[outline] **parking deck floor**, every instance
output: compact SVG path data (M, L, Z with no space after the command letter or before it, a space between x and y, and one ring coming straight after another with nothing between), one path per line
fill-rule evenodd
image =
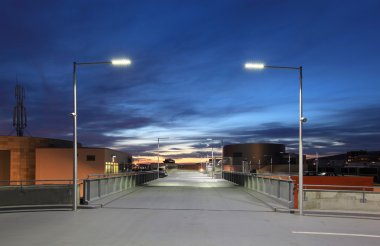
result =
M59 246L68 245L89 245L93 246L118 245L219 245L346 245L380 245L380 219L375 219L302 216L286 213L277 213L243 189L226 181L214 179L193 171L171 171L168 177L153 181L132 193L119 198L98 209L81 209L76 212L68 211L40 211L28 212L0 213L0 245L26 245L30 246L39 245Z

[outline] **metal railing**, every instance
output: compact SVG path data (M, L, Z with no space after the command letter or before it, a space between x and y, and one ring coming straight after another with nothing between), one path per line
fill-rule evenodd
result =
M155 179L157 179L157 174L156 170L151 172L140 172L128 173L117 175L105 175L96 176L98 175L93 175L87 179L83 180L84 184L84 190L83 195L84 199L84 203L86 203L123 191L127 190L132 189L137 186L146 183Z
M31 206L40 205L67 205L71 204L72 200L72 180L0 180L0 206L20 206L33 205Z
M223 172L224 179L232 182L244 187L249 190L253 190L266 195L274 199L278 202L289 208L294 208L294 185L293 180L285 179L274 178L269 176L264 176L253 174L248 173L228 172Z
M304 185L304 208L307 210L328 210L351 211L363 211L380 212L380 192L376 191L376 187L372 186L355 186L333 185Z
M67 205L72 203L72 196L73 192L72 187L73 180L61 179L63 180L55 180L0 180L0 206L14 206L37 205ZM79 195L83 194L83 200L85 203L91 201L122 191L130 189L148 182L157 178L157 171L152 171L150 172L135 172L119 174L95 174L89 175L87 179L82 180L78 180L78 184L77 189L79 190L77 200L79 204Z
M58 179L53 180L0 180L0 186L24 186L40 184L42 185L57 184L72 184L73 180L63 179Z

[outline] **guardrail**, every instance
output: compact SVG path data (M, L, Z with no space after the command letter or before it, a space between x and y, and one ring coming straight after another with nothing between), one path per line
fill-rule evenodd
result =
M153 180L157 178L157 174L156 170L151 172L144 172L128 173L119 175L103 176L102 177L92 176L90 178L83 180L84 184L84 204L98 199L103 198L112 194L126 190L131 189L137 186Z
M71 180L0 180L0 206L14 206L37 205L68 205L72 203L72 184Z
M304 210L323 210L358 211L363 211L380 212L380 192L374 192L374 186L349 186L327 185L305 185L304 192Z
M57 179L53 180L0 180L0 186L18 186L16 187L23 186L33 185L40 184L44 184L42 185L49 184L72 184L73 180L63 179Z
M287 180L275 178L268 176L262 176L254 174L247 173L229 172L223 172L223 178L246 188L250 190L254 190L275 199L278 202L289 208L294 208L294 185L292 180Z

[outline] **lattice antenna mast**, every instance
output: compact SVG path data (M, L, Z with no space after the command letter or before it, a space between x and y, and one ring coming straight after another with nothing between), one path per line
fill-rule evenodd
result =
M23 87L22 86L17 84L15 88L15 91L16 105L14 108L13 122L13 126L16 130L17 136L23 136L24 134L24 130L27 126L27 116L26 109L24 106L25 95L25 91Z

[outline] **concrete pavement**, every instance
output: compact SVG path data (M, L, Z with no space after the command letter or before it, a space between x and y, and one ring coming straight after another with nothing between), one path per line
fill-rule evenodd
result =
M141 189L112 201L100 209L83 209L76 212L68 211L56 211L5 213L0 214L0 244L9 246L14 245L51 245L55 246L72 245L169 245L276 245L380 245L380 220L374 219L363 219L324 217L301 216L285 213L276 213L262 202L238 187L226 181L212 179L196 172L186 171L176 171L169 173L168 177L153 181Z

